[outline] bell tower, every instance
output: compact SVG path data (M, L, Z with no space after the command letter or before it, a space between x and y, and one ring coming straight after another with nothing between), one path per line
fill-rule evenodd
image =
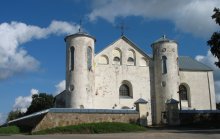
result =
M154 94L155 106L156 110L154 114L155 114L155 124L165 123L164 122L163 115L165 111L165 106L166 101L172 98L176 100L179 100L178 94L179 80L179 76L178 55L178 45L175 41L167 39L165 35L159 39L152 44L153 54L154 76L155 96Z
M93 106L93 101L92 96L94 89L94 48L95 38L86 33L82 32L78 32L78 33L71 35L65 37L66 47L66 92L67 90L66 97L66 107L71 108L92 108Z

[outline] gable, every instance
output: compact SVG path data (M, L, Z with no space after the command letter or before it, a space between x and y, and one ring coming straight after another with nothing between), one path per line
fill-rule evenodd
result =
M134 65L145 66L149 65L151 58L146 54L132 42L124 36L121 36L120 38L108 46L100 52L95 56L95 60L97 64L107 64L112 63L110 64L130 65ZM118 60L118 64L113 62L117 62Z

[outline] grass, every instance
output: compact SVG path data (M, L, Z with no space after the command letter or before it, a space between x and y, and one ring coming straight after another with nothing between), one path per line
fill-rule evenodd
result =
M146 128L134 124L120 123L116 123L105 122L101 123L92 123L76 125L71 126L59 127L48 129L40 131L35 132L33 133L34 135L43 134L75 134L73 133L82 134L90 134L111 133L116 133L127 132L131 132L146 131Z
M6 127L1 127L0 130L0 135L13 134L19 134L20 133L20 129L16 126L8 126Z

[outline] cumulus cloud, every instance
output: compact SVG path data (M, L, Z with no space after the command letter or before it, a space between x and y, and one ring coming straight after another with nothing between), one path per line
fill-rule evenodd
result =
M17 73L29 71L36 71L39 67L40 62L30 55L28 53L25 49L21 47L21 45L34 39L40 39L48 37L50 35L57 35L74 33L77 31L78 27L77 25L74 25L70 23L62 21L52 21L50 25L48 27L44 28L38 26L30 25L25 24L25 23L13 21L14 22L8 23L1 23L0 26L0 75L0 79L4 79L9 77Z
M217 58L212 55L210 51L208 51L206 56L200 55L198 55L194 58L198 61L203 63L213 69L214 73L213 71L215 84L216 100L218 102L220 102L220 71L218 67L216 66L215 66L214 62L217 61Z
M32 101L32 95L40 93L39 92L39 90L35 89L31 89L30 92L31 93L27 96L20 96L15 99L15 104L14 102L13 109L14 111L19 110L22 112L26 112L28 107L29 107ZM56 83L55 88L56 89L54 93L52 94L56 95L60 93L65 90L65 84L66 84L65 80L60 81L57 85Z
M55 85L56 90L54 94L55 95L59 94L60 93L65 90L66 81L64 80L60 81L57 85Z
M37 94L40 92L36 89L31 89L30 94L29 96L20 96L15 99L15 105L14 103L13 108L14 112L16 110L20 110L22 112L26 112L28 107L29 107L32 101L32 95Z
M102 18L108 21L113 23L117 17L138 16L148 19L155 19L168 20L173 22L178 30L185 32L190 33L197 36L204 37L210 36L211 33L217 29L217 25L215 23L211 18L213 11L214 7L220 5L220 0L163 0L165 1L157 0L147 0L149 1L143 0L108 0L104 1L100 0L94 0L92 6L92 12L88 16L90 21L94 21L98 18Z

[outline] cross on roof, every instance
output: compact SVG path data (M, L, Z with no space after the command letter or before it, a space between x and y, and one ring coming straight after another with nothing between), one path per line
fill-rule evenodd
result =
M79 30L77 31L81 32L82 23L82 19L80 19L79 24Z
M116 27L121 30L121 36L125 35L124 34L125 29L129 29L128 28L124 23L125 22L121 22L121 24L117 26Z

